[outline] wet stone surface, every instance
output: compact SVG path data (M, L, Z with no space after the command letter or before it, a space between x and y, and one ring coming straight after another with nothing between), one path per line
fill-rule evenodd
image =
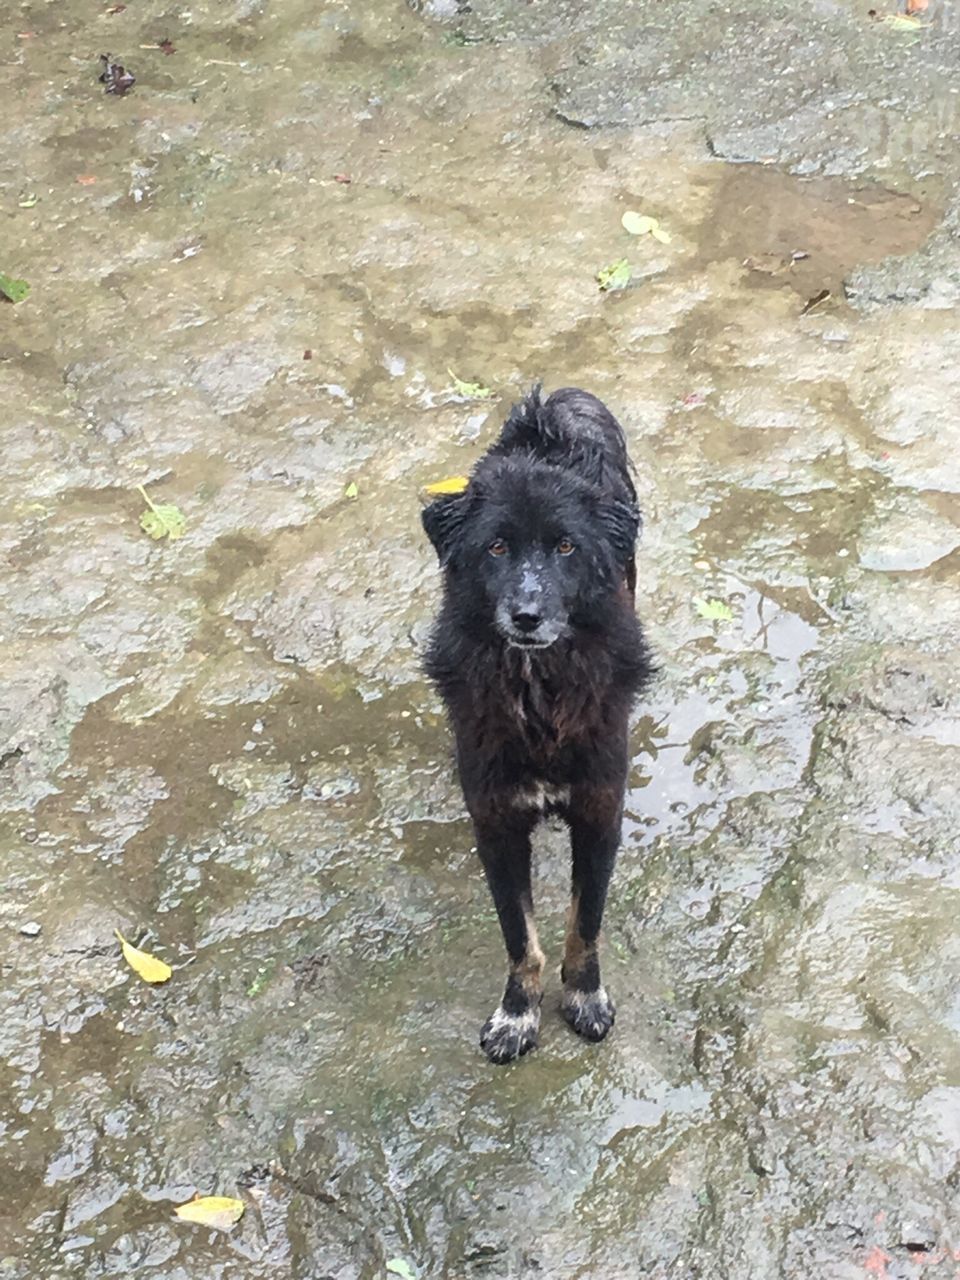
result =
M377 1280L394 1257L431 1277L956 1278L960 1273L960 676L957 252L956 21L933 0L922 31L904 34L847 3L817 7L495 2L88 7L23 5L1 69L3 271L32 283L28 301L0 307L5 462L0 475L1 803L0 1277ZM420 485L468 469L514 396L535 379L584 385L605 398L627 427L646 516L639 598L662 673L636 718L631 793L605 944L618 1025L603 1046L584 1046L562 1024L552 969L539 1052L506 1070L488 1065L475 1038L501 987L501 946L451 769L448 735L417 662L438 579L417 515ZM551 965L558 962L567 869L562 833L546 831L538 855L540 935ZM171 1207L197 1192L242 1196L247 1213L230 1236L174 1220ZM186 537L155 544L140 530L138 485L186 513ZM166 987L148 988L120 962L114 928L174 965ZM104 95L96 55L108 51L137 77L125 95ZM619 217L630 208L658 217L672 242L626 236ZM629 289L601 295L595 272L626 255L635 269ZM491 403L458 397L448 370L496 389ZM696 598L728 602L732 622L700 618Z

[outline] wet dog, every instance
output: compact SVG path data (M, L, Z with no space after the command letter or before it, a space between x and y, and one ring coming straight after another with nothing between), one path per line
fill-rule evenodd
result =
M454 732L460 781L506 945L510 969L502 1002L481 1029L481 1045L493 1062L508 1062L537 1046L544 960L534 925L531 883L531 832L543 816L559 815L569 827L572 847L572 889L562 970L562 1014L577 1033L594 1042L604 1038L614 1022L615 1008L601 981L597 939L619 842L628 762L628 718L635 697L652 671L648 651L634 608L635 547L640 521L622 428L607 408L588 392L568 387L542 400L538 388L510 413L499 438L476 466L464 492L438 498L423 510L423 523L443 569L443 598L424 663L446 706Z

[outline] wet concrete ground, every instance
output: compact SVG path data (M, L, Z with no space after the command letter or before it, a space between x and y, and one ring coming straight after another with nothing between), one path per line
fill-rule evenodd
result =
M398 1257L421 1277L943 1278L960 1276L960 805L958 356L956 18L932 5L907 33L854 6L518 3L139 5L116 13L67 1L17 9L1 62L3 271L31 281L30 299L0 308L4 435L0 803L4 812L0 1053L0 1277L375 1280ZM514 398L537 377L599 393L627 425L646 517L640 603L662 670L637 719L628 823L607 926L607 977L620 1009L615 1033L594 1049L566 1031L549 984L540 1052L506 1070L488 1065L475 1037L501 986L501 942L471 848L437 702L418 675L417 655L438 587L417 511L422 483L468 469ZM538 862L540 937L558 962L567 865L561 832L546 833ZM242 1196L248 1212L230 1237L173 1220L170 1208L196 1191ZM138 485L187 514L183 540L155 545L140 530ZM147 988L119 960L115 927L175 966L166 988ZM109 50L138 76L127 97L105 96L95 56ZM672 243L627 237L619 217L630 208L659 217ZM635 269L629 289L602 295L594 273L624 255ZM496 389L490 403L456 396L448 370ZM696 598L729 603L731 622L700 618Z

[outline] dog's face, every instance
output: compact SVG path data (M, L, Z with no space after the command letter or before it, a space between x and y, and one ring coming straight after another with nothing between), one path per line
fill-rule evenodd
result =
M466 616L495 630L509 645L525 649L543 649L583 627L595 626L603 613L603 602L622 588L626 564L634 552L639 520L635 507L606 496L573 474L530 459L494 459L481 464L464 494L437 500L423 511L423 524L447 573L447 587Z

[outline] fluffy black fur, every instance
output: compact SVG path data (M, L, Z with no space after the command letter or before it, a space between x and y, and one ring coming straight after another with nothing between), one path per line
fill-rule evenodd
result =
M533 922L530 864L530 832L545 814L560 814L572 833L572 893L563 966L563 1013L576 1031L590 1040L602 1039L614 1022L614 1006L601 983L597 945L607 890L619 842L628 759L628 717L634 698L652 672L648 652L634 609L634 553L640 522L622 428L602 402L584 391L568 387L542 400L538 389L512 410L497 441L476 466L465 493L439 498L423 510L423 524L444 569L444 597L424 664L444 700L455 735L460 778L508 952L510 971L503 1001L481 1031L481 1043L491 1060L504 1063L536 1047L543 961Z

